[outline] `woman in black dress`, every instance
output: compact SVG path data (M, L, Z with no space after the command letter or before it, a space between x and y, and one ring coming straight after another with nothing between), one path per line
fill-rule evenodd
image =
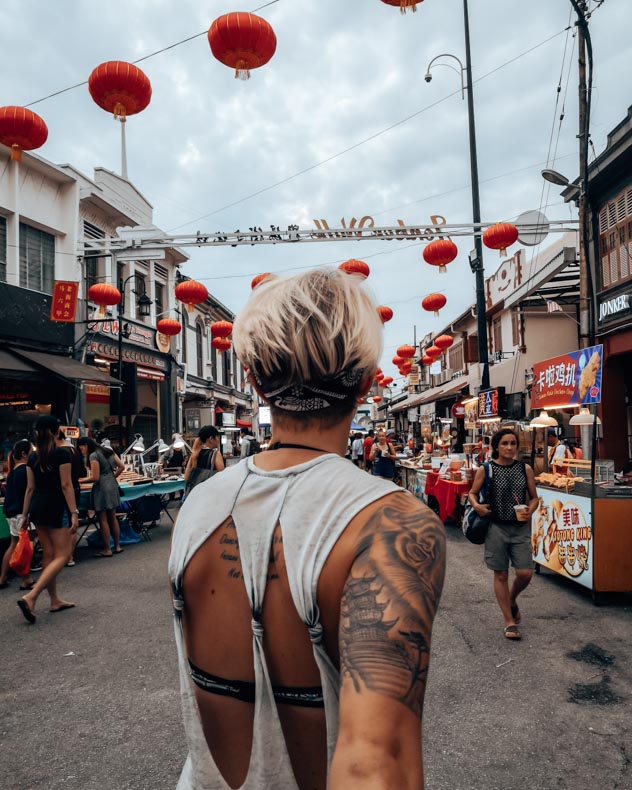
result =
M78 526L78 512L71 474L71 455L66 449L57 446L60 423L54 416L39 417L36 423L36 451L30 455L27 464L27 484L22 517L35 525L43 553L43 570L33 589L21 598L17 603L27 621L32 624L36 621L35 606L40 593L46 588L50 597L49 612L57 612L74 607L74 603L65 600L57 594L56 579L71 555L74 537ZM66 507L70 513L70 526L63 527L64 513Z

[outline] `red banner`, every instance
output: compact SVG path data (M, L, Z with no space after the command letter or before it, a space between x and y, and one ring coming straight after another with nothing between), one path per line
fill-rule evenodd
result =
M75 322L79 283L72 281L55 281L54 286L51 305L50 320L58 322Z

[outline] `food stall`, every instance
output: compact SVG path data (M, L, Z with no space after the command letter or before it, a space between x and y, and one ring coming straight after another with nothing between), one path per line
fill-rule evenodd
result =
M536 475L536 489L540 504L532 520L532 551L537 570L545 567L591 590L595 602L601 593L632 592L632 487L617 485L611 473L613 464L597 460L594 451L590 460L553 460L550 471ZM595 448L598 420L586 407L600 402L602 346L598 345L535 364L531 406L535 409L582 407L581 412L570 420L570 426L590 426L592 430L591 448Z

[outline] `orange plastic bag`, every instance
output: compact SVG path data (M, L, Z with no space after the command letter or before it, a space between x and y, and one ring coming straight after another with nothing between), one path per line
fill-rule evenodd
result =
M25 576L29 573L33 554L33 545L29 538L27 530L20 530L18 541L9 562L10 567L18 576Z

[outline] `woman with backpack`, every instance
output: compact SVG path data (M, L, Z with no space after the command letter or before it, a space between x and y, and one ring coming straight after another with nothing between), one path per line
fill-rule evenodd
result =
M220 450L221 434L214 426L208 425L201 428L194 443L192 454L187 465L184 477L185 481L185 497L197 484L212 477L216 472L223 471L225 467L224 460Z
M518 625L521 621L521 613L517 603L517 597L530 583L533 573L533 565L531 545L531 518L539 503L536 491L533 469L516 459L518 448L518 436L512 429L500 429L491 439L491 461L479 468L468 496L470 503L477 514L483 518L491 518L485 542L485 560L487 567L494 572L494 591L505 622L504 634L507 639L522 639ZM479 492L487 486L489 502L479 503ZM510 561L515 570L515 577L510 590L508 579Z

